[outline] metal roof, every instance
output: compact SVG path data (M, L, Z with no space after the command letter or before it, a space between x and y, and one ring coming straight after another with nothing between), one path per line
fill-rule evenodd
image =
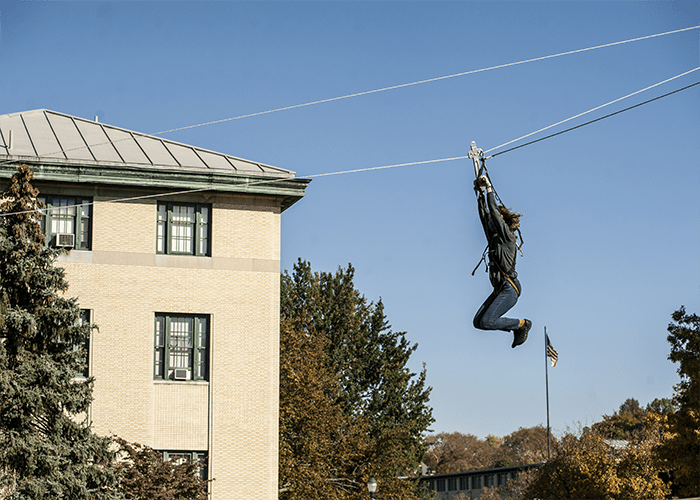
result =
M628 447L629 443L627 440L611 439L604 439L603 442L607 445L613 449L617 451L618 450L624 449Z
M83 165L110 166L127 165L131 167L163 168L171 170L226 173L254 176L294 177L294 172L176 142L151 135L140 133L45 109L0 115L0 158L9 159L29 158Z

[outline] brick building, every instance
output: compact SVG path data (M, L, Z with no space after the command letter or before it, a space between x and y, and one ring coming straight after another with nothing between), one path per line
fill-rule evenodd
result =
M114 435L161 450L166 456L205 458L207 477L216 479L210 485L211 499L220 500L247 498L266 500L277 497L280 228L282 212L303 197L308 181L295 178L293 172L47 110L37 110L0 116L0 182L4 185L20 163L30 165L48 211L42 223L49 243L70 250L57 261L65 269L69 286L68 295L78 297L80 306L99 328L90 338L88 375L95 377L94 398L90 414L96 434Z

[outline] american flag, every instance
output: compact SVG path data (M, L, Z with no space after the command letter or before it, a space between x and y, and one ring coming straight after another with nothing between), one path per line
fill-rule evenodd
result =
M546 343L547 355L550 358L552 367L555 367L558 360L558 354L556 350L554 349L549 340L548 335L546 335Z

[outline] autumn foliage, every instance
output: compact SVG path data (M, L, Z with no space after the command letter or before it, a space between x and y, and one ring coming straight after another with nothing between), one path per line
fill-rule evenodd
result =
M287 500L318 498L333 500L356 499L366 494L366 481L373 476L379 483L378 497L383 500L416 499L421 494L417 475L425 449L424 435L433 419L428 402L430 388L425 386L425 370L418 374L412 373L406 366L417 346L408 342L404 333L392 331L386 319L382 302L371 303L353 286L354 270L351 265L334 273L312 271L309 263L299 260L291 274L285 272L282 277L281 291L280 422L280 469L279 473L280 499Z
M650 429L651 437L622 445L606 439L598 433L590 429L585 429L580 436L569 434L562 439L556 457L546 463L535 480L526 491L525 498L555 499L589 499L612 500L619 498L632 498L642 500L663 499L668 492L668 488L660 477L661 470L655 462L652 451L658 440L658 429Z
M186 461L181 463L171 460L164 460L161 453L147 446L127 442L120 438L115 439L119 446L123 456L117 468L121 478L120 490L127 500L138 500L142 499L157 500L207 500L207 481L200 479L199 474L199 468L202 464L195 461Z
M688 315L683 307L672 315L674 322L669 325L667 339L671 345L669 360L679 365L678 370L681 380L675 387L674 405L679 409L666 415L664 423L664 440L658 451L664 467L669 469L674 493L680 497L700 497L700 317L694 314Z
M541 463L547 459L547 431L542 425L529 428L521 428L507 436L501 437L490 435L485 439L480 439L473 435L456 432L450 433L441 433L429 436L427 440L429 448L424 458L424 463L434 472L440 474L473 470ZM550 435L550 443L557 445L557 439Z
M514 465L541 464L502 486L482 489L482 500L575 499L607 500L622 499L648 500L700 497L700 316L687 314L682 307L672 315L673 321L668 328L668 340L671 345L670 360L679 365L680 382L676 385L673 399L656 399L643 409L635 398L629 398L615 411L590 427L567 432L557 440L551 437L551 460L546 456L546 430L541 426L517 431L505 437L488 436L484 441L470 434L442 433L427 437L430 447L423 461L439 474Z

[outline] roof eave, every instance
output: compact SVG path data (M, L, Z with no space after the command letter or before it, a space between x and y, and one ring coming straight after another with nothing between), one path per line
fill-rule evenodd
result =
M189 169L152 166L96 163L86 163L29 157L17 157L0 155L0 177L9 178L14 172L17 165L26 164L31 167L37 181L71 183L77 182L99 185L145 187L157 189L170 189L188 191L196 190L272 196L281 198L281 211L285 210L304 197L306 186L310 183L310 179L299 179L291 175L279 176L257 172L253 174L244 174L212 169Z

